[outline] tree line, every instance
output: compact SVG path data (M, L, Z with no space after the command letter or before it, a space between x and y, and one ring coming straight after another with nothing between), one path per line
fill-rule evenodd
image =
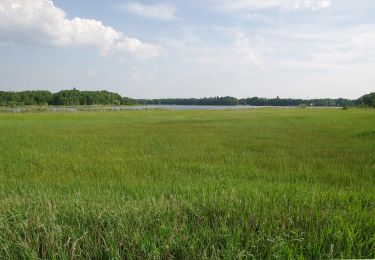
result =
M32 91L12 92L8 92L0 91L0 106L13 106L46 105L66 106L89 105L134 105L135 101L127 97L123 97L116 93L105 91L81 91L74 89L72 90L64 90L56 93L52 93L48 91Z
M242 99L238 99L233 97L213 97L211 98L207 98L197 99L193 98L189 99L150 99L152 100L144 99L140 99L136 100L137 104L148 105L221 105L232 106L239 105L262 106L321 106L319 107L329 106L348 107L357 105L357 100L351 100L339 98L340 99L313 99L309 100L297 99L286 99L276 98L272 99L255 97Z
M232 97L188 98L151 99L132 99L128 97L123 97L119 94L107 91L81 91L74 89L72 90L64 90L56 93L52 93L48 91L32 91L10 92L0 91L0 106L19 106L42 105L70 106L85 105L213 105L211 106L220 105L232 106L239 105L264 106L317 106L322 107L326 106L349 107L359 106L368 107L375 107L375 93L368 94L356 100L342 99L344 98L334 99L299 99L265 98L256 97L240 99Z

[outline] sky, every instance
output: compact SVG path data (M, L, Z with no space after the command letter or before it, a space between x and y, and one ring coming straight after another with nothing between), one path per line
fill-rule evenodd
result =
M135 98L179 98L221 96L247 97L318 98L357 98L375 90L375 0L159 0L52 0L0 0L0 91L14 91L43 89L55 92L65 89L94 90L107 90Z

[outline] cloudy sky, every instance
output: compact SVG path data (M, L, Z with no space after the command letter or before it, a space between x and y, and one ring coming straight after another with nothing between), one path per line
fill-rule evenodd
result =
M375 91L375 0L369 0L150 0L121 1L110 0L0 0L0 90L12 90L47 89L53 91L75 88L82 90L98 90L104 89L137 98L226 96L245 97L253 96L272 97L297 97L302 98L335 97L356 98L366 93Z

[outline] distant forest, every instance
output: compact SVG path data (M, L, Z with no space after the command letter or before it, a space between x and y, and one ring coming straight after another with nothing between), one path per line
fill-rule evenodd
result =
M341 107L348 106L356 106L358 102L357 100L339 99L314 99L310 100L296 99L289 99L273 98L273 99L253 97L251 98L239 99L232 97L210 97L212 98L193 99L163 99L141 100L136 100L137 104L152 105L156 105L161 104L172 105L224 105L229 106L240 105L263 106L329 106L337 106Z
M0 91L0 106L18 106L41 105L71 106L82 105L134 105L136 104L135 100L125 97L120 96L119 94L106 91L81 91L75 89L71 90L64 90L56 93L52 93L48 91L33 91L11 92L6 92Z
M342 99L344 98L334 99L285 99L277 97L272 99L255 97L242 99L232 97L191 98L187 99L178 98L174 99L132 99L127 97L123 97L119 94L106 91L81 91L75 89L71 90L64 90L56 93L52 93L48 91L34 91L8 92L0 91L0 106L19 106L42 105L70 106L85 105L215 105L222 105L231 106L240 105L263 106L312 106L349 107L359 106L368 107L375 107L375 93L368 94L356 100Z

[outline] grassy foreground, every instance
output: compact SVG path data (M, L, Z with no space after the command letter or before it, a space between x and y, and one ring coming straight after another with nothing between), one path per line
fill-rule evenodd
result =
M0 114L0 258L169 258L375 258L375 110L260 109L244 111L144 111Z

